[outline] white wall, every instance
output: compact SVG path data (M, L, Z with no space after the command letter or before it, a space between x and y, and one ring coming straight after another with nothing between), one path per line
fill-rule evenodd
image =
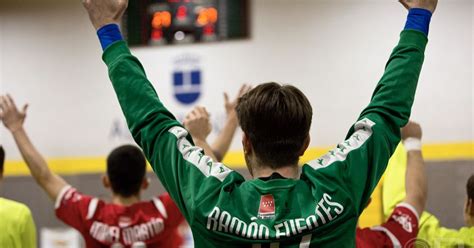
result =
M236 92L242 82L257 83L271 81L295 84L303 90L312 102L315 114L312 132L312 146L332 145L344 138L346 131L369 100L377 81L381 77L385 63L404 24L406 13L396 1L252 0L252 39L205 45L191 45L166 48L141 48L132 50L143 63L161 98L171 110L183 116L190 108L179 104L173 97L171 77L175 59L186 54L199 57L204 76L203 95L198 103L208 107L214 117L223 117L222 91ZM13 95L21 103L27 102L31 105L26 126L38 147L48 156L91 156L104 155L116 144L127 139L111 139L110 134L114 121L124 122L102 62L100 46L79 1L53 1L40 3L31 1L0 7L0 89ZM467 0L441 1L432 22L425 63L412 116L423 124L426 142L470 141L474 139L473 122L473 52L474 2ZM19 157L10 137L2 129L0 137L12 158ZM233 149L240 149L238 137L234 143Z

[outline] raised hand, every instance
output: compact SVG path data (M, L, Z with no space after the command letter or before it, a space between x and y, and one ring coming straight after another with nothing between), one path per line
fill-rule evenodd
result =
M13 133L18 130L22 128L24 121L26 117L26 112L29 105L25 104L20 112L9 94L0 96L0 118L5 126L7 128Z
M205 141L207 137L210 133L212 129L212 126L209 119L209 114L205 108L197 106L185 117L184 124L185 128L189 131L193 139Z
M237 105L238 101L239 98L252 89L252 86L245 84L243 84L240 88L238 93L236 97L232 100L230 100L228 93L225 92L224 95L224 101L226 112L228 117L236 117L236 114L235 109Z
M411 121L409 121L407 125L401 129L401 132L402 140L406 140L408 138L415 138L421 140L422 136L422 131L421 127L418 123Z
M428 10L433 14L437 6L438 0L399 0L399 1L403 6L409 10L413 8L420 8Z
M82 0L83 4L89 15L91 22L95 28L97 30L103 26L114 23L119 24L126 9L128 5L128 0Z

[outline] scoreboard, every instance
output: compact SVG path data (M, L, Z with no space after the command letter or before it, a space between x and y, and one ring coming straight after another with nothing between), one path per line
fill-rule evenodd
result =
M123 31L127 39L130 46L163 46L177 44L202 43L207 42L215 42L236 39L249 38L249 0L132 0L130 2L122 24Z

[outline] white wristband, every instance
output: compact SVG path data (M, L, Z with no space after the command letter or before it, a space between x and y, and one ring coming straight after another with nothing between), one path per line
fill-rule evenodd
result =
M407 152L412 151L421 151L422 145L422 144L421 140L417 138L409 137L403 141L403 146L404 144L405 149Z

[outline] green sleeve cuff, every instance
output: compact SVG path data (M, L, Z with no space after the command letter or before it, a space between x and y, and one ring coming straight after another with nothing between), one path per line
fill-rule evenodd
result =
M115 61L123 55L131 55L131 53L125 41L121 40L123 41L117 41L112 44L106 48L102 56L103 61L107 64L106 65L110 67Z
M399 45L412 46L414 46L418 48L422 51L424 52L425 51L428 40L427 36L423 32L415 30L405 30L401 32Z

